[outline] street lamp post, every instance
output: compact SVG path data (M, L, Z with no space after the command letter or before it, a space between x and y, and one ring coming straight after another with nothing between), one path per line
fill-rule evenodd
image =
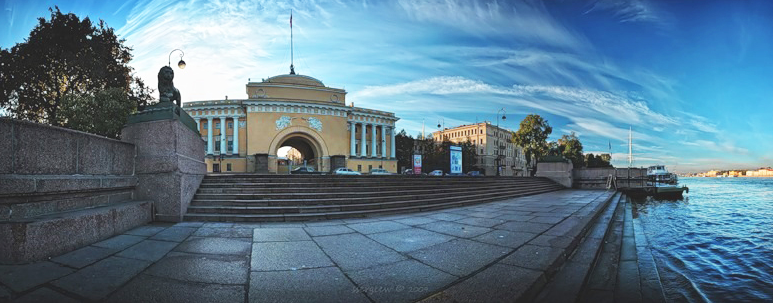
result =
M184 53L182 50L178 49L175 49L171 51L168 58L168 66L172 65L171 64L171 56L175 51L179 51L181 53L180 57L180 61L178 62L178 66L180 69L184 69L186 67L186 63L182 59L184 55Z
M499 138L501 135L499 127L499 114L501 111L502 115L502 117L503 123L506 119L506 112L504 108L502 108L498 110L496 115L497 119L497 127L496 134L497 138L496 149L497 153L496 154L496 159L497 167L496 176L500 176L501 175L500 170L501 166L500 165L501 158L500 151L500 145Z
M440 118L442 119L438 122L437 128L441 130L441 140L439 141L443 142L445 140L444 135L444 128L445 130L444 123L444 118ZM442 124L442 129L441 126L441 122Z

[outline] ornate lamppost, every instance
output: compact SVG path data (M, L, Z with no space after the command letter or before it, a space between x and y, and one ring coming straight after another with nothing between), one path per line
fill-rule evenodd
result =
M180 61L178 62L178 66L180 69L184 69L186 67L186 63L182 59L184 55L184 53L182 50L178 49L175 49L171 51L169 55L168 65L166 66L170 66L171 62L171 56L175 51L179 51L181 53L180 57Z
M500 162L502 157L501 156L501 151L500 153L501 148L499 138L501 134L499 127L499 115L500 111L502 113L502 117L503 123L506 119L506 112L504 108L502 108L498 110L496 115L497 119L497 127L496 134L497 138L496 145L496 159L497 167L496 176L500 176L501 175L500 171L501 169Z

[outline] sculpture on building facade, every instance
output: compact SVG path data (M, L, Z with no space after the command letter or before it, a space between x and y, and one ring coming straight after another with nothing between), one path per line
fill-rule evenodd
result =
M178 89L174 87L173 83L174 73L173 69L168 66L163 66L159 71L158 78L159 103L168 102L175 102L178 107L181 106L181 95Z

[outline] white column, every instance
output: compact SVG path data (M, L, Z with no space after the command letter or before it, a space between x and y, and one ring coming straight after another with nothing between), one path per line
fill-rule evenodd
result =
M381 138L381 156L382 158L386 158L387 157L386 150L386 130L385 126L382 125L381 128L382 133Z
M396 154L395 137L396 134L395 129L394 127L390 127L391 146L390 147L391 151L390 152L391 158L396 158Z
M221 125L221 129L220 133L221 133L220 147L220 151L221 155L223 155L227 153L226 134L226 118L227 117L224 116L220 117Z
M234 141L233 146L233 152L231 152L235 155L239 155L239 130L238 132L239 126L239 119L238 115L233 117L234 121L234 125L233 136Z
M356 124L352 121L349 122L350 126L350 155L352 156L356 156L356 141L355 136Z
M362 157L366 157L366 133L367 127L365 123L361 123L361 129L360 156Z
M200 131L201 129L200 125L200 122L201 118L195 118L196 123L197 127L197 131L201 132Z
M213 131L213 117L207 117L208 123L207 127L208 133L207 150L207 154L212 155L214 152Z
M376 126L375 124L370 128L372 129L371 140L371 157L375 157L374 158L377 156L376 147L377 147L376 140Z

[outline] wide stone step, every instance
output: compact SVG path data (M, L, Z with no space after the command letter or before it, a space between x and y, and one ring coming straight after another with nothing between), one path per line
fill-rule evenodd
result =
M612 220L617 209L625 203L620 201L623 197L622 193L617 193L613 198L610 204L596 220L591 228L577 248L559 270L542 290L535 302L572 302L579 297L583 286L586 282L589 275L601 252L605 237L612 226Z
M263 200L286 199L306 199L310 198L319 199L344 198L356 198L368 196L420 195L461 192L461 193L513 188L528 188L544 186L551 186L556 184L544 183L534 183L527 186L499 185L492 185L473 188L444 188L440 189L434 188L409 189L391 188L387 187L381 188L368 188L354 189L328 188L312 190L302 190L296 191L292 190L273 192L263 192L240 189L236 189L222 190L222 192L202 192L201 190L194 195L194 200L209 200L213 199L228 200Z
M608 231L604 237L599 254L591 269L589 274L578 295L577 302L611 302L615 300L615 290L617 282L617 277L621 254L624 230L625 212L625 196L622 196L617 208L614 213L613 218Z
M339 186L364 186L383 185L387 186L410 185L453 185L462 186L471 185L469 186L488 184L517 184L546 180L535 179L513 180L454 180L452 181L434 180L427 178L425 179L415 179L393 180L387 179L381 180L377 179L361 180L333 179L335 180L276 180L276 182L263 182L266 180L233 180L229 181L219 180L205 180L201 183L206 187L235 185L238 186L300 186L329 185L333 184Z
M150 222L152 217L152 201L127 201L56 213L30 218L0 222L0 259L5 263L20 263L52 257L124 232L132 228Z
M201 186L197 193L240 192L251 191L264 193L277 192L299 192L318 191L322 189L329 191L347 191L351 190L370 191L410 190L415 189L426 189L429 187L435 189L441 189L472 188L492 186L528 186L549 183L553 183L540 180L535 181L514 183L497 183L475 184L438 184L429 186L422 184L384 184L380 183L366 184L354 186L350 185L324 184L320 183L306 184L282 184L282 186L274 186L274 184L261 184L257 185L249 184L244 184L238 185L234 184L230 184L226 186Z
M474 177L462 176L448 176L406 175L371 175L367 174L359 175L334 175L330 174L318 175L290 174L219 174L209 174L205 176L205 179L250 179L254 180L261 179L271 180L288 179L332 179L339 178L362 179L374 178L385 179L420 179L424 178L443 179L453 179L457 178L470 179L492 179L505 180L522 179L537 178L535 177L511 176L478 176Z
M461 183L476 182L480 183L495 182L516 182L525 180L544 179L537 177L513 177L509 178L505 177L497 178L456 176L452 177L424 176L410 177L398 176L400 177L382 176L316 176L314 177L298 177L276 178L217 178L205 177L201 182L206 184L211 183L310 183L321 182L319 183L331 182L354 183L381 182L407 182L414 183L418 182L441 183Z
M503 192L528 189L539 190L558 190L564 188L559 185L553 184L535 186L524 188L502 188L470 191L466 192L436 192L429 194L411 194L397 193L393 195L367 194L360 195L351 193L345 194L329 195L333 197L324 197L320 195L292 196L276 196L272 199L267 199L260 196L250 195L252 197L257 197L257 199L250 199L246 196L241 199L231 199L235 195L223 196L213 196L206 200L201 196L196 196L191 203L191 205L225 205L225 203L232 205L241 205L245 206L249 205L260 206L297 206L321 204L341 204L364 203L374 203L405 200L416 200L448 197L452 198L460 196L464 194L483 194Z
M507 197L517 194L522 194L526 195L546 192L551 190L546 189L522 190L515 190L503 191L486 194L482 194L458 196L428 199L404 200L399 200L387 202L373 203L362 203L319 205L287 206L236 206L214 205L193 205L189 207L189 213L224 213L233 214L237 213L250 214L306 213L319 212L348 211L366 210L392 208L421 205L438 204L462 199Z
M212 221L235 222L273 222L296 221L326 220L359 217L366 217L378 215L397 214L435 210L454 207L466 206L495 201L503 199L542 193L550 191L543 191L532 193L515 193L494 197L464 200L456 199L451 202L403 207L353 211L342 211L322 213L297 213L275 214L205 214L187 213L184 219L186 221Z

